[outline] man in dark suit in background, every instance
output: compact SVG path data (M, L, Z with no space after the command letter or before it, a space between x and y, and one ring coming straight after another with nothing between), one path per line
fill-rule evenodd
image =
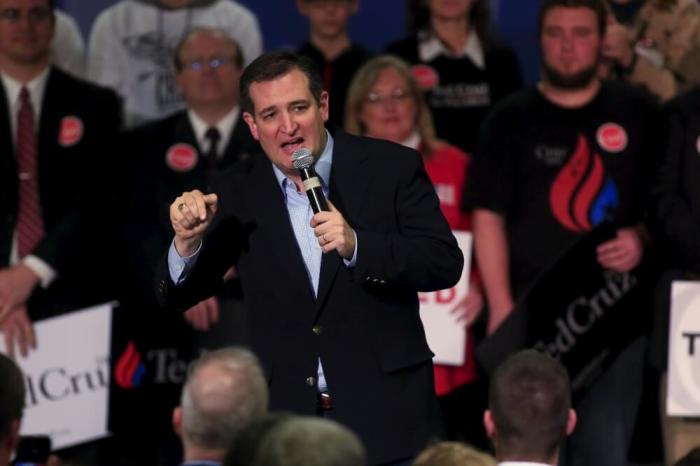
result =
M98 254L97 231L103 239L106 231L112 231L100 219L106 197L105 188L109 186L108 172L101 167L110 160L109 147L116 139L120 124L120 104L115 93L77 79L49 65L49 45L54 33L53 1L48 0L0 0L0 227L0 330L6 338L8 350L13 355L16 342L22 353L35 344L31 320L93 304L110 297L106 279L92 269L102 257Z
M284 409L307 415L316 413L334 418L357 432L367 447L370 464L406 464L434 432L436 403L433 387L432 363L418 311L417 291L437 290L454 285L462 272L463 258L443 216L419 154L396 144L351 136L323 125L328 119L328 96L312 63L289 52L275 52L263 55L246 68L241 79L241 103L244 119L268 156L241 163L224 173L214 187L215 195L191 191L177 198L169 210L176 236L159 276L158 293L163 306L183 310L217 291L229 266L237 265L248 310L252 348L261 359L268 377L272 410ZM322 188L332 203L329 211L313 214L298 171L292 165L292 153L301 147L311 150Z
M121 207L125 210L124 235L126 242L127 273L123 274L125 287L121 297L121 311L114 319L113 354L123 354L131 344L144 358L144 380L140 387L112 385L110 429L118 434L126 450L138 444L142 455L131 460L156 463L156 459L146 455L172 455L179 443L169 428L172 410L178 402L185 375L160 379L157 359L153 354L165 354L184 365L202 348L214 348L245 342L247 337L240 287L237 279L231 278L217 295L208 297L185 313L186 322L182 315L160 312L153 287L155 269L173 236L168 213L169 204L180 192L196 189L206 190L216 172L262 151L240 116L238 84L244 58L237 43L221 30L209 28L197 28L184 35L174 54L177 84L188 108L168 117L142 125L125 133L121 152L128 155L124 180L132 180L133 184L123 183L122 187L132 198ZM180 460L173 455L162 463L173 464ZM134 415L142 419L137 429L133 424Z
M132 276L137 278L139 288L152 298L153 274L165 248L172 238L168 209L170 203L178 194L195 189L206 190L217 171L262 152L259 144L253 139L247 126L240 116L238 87L244 58L238 44L224 32L213 28L197 28L187 34L177 48L175 58L177 84L188 108L169 117L139 127L125 134L124 147L135 162L130 174L135 177L127 234L133 247L129 247ZM230 279L221 297L228 312L223 314L226 329L217 328L209 340L224 340L226 344L236 343L245 338L244 323L240 317L240 285L236 279ZM196 305L184 315L196 330L205 331L219 321L220 300L216 297L209 297Z

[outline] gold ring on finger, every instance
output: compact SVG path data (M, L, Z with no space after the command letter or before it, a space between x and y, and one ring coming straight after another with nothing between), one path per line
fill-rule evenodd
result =
M177 205L177 209L180 211L182 211L185 206L185 203L180 203Z

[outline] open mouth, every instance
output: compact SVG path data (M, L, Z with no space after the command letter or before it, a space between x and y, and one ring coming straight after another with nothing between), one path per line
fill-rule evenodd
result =
M286 142L282 143L281 148L286 152L291 154L296 150L303 147L304 140L305 139L301 137L297 137Z

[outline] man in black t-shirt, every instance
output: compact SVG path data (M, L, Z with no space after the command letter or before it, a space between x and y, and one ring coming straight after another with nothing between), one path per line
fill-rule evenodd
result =
M342 127L345 115L345 103L347 91L356 72L362 65L372 57L372 53L362 45L351 41L348 31L348 23L352 16L359 10L360 0L297 0L298 12L309 19L309 40L298 49L298 53L311 59L316 65L322 77L325 90L329 92L329 120L336 125Z
M642 224L654 150L656 108L650 97L623 84L601 82L596 76L605 24L605 7L596 0L548 0L543 5L540 15L543 78L536 87L516 94L499 104L486 122L474 160L469 183L469 199L474 211L475 247L490 310L488 333L494 332L509 315L517 301L537 278L583 235L604 221L611 222L617 229L617 237L598 246L597 255L600 265L614 272L627 272L638 266L642 260L646 231ZM641 385L643 348L636 342L626 349L588 392L579 407L580 422L560 462L567 465L625 465L640 393L632 393Z

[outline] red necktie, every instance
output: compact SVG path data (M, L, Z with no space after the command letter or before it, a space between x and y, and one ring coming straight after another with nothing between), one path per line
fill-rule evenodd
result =
M44 236L44 226L39 197L37 166L37 158L36 139L34 129L34 114L28 90L23 86L19 95L20 103L17 118L16 157L19 170L19 204L17 221L18 251L19 258L23 258L32 251Z

